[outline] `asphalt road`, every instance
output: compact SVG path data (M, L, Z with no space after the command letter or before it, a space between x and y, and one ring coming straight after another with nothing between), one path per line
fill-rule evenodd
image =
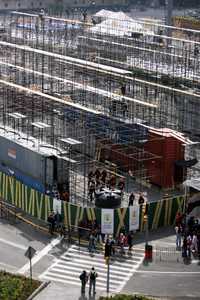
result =
M36 263L33 267L34 278L36 277L44 270L45 270L55 257L48 252L47 254L43 255L42 251L50 242L50 237L41 232L37 231L33 228L19 221L15 224L10 224L6 221L0 218L0 269L5 270L12 272L17 272L26 265L28 264L28 259L24 255L26 251L29 246L33 247L37 252L36 254L39 255L42 253L41 258L39 261L41 263ZM27 275L30 269L26 268L28 270L23 273Z
M192 259L191 263L185 264L180 253L175 252L175 236L171 234L167 235L165 230L165 236L161 237L159 232L159 238L153 238L152 236L151 244L156 252L153 253L153 262L148 264L143 264L136 272L123 289L123 292L128 293L132 293L134 292L152 296L162 297L162 299L178 299L182 300L187 299L200 299L200 265L198 260Z
M154 296L158 296L169 299L177 299L181 300L188 299L200 299L200 266L197 261L193 260L192 263L187 265L182 262L181 254L174 253L175 245L175 237L172 230L160 230L149 237L155 251L153 262L147 265L143 264L136 270L121 292L128 293L140 293ZM20 272L28 276L29 272L28 261L24 254L29 245L37 250L35 262L33 264L33 275L36 279L59 258L67 250L67 246L61 244L58 238L51 240L49 236L32 228L32 227L20 222L12 225L0 219L0 269L6 270L12 272ZM52 282L48 288L41 293L36 300L54 299L56 295L57 300L64 299L76 300L81 299L80 294L80 289L79 285L75 286L71 286L67 284ZM138 248L144 248L144 242L138 241L134 246ZM98 299L97 295L94 299Z

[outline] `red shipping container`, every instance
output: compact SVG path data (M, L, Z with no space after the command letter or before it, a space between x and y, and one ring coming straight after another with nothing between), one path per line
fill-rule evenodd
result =
M176 166L175 162L179 160L184 160L184 138L182 134L177 132L170 129L164 128L166 129L149 129L149 136L148 141L145 145L145 150L150 152L155 155L160 156L160 159L151 160L146 162L147 173L150 178L150 182L163 188L173 188L177 184L183 182L183 170Z

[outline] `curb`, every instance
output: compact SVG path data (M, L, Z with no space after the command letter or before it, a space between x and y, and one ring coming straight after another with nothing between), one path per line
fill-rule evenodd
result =
M35 298L38 294L50 284L50 281L46 281L48 282L44 282L32 293L33 294L29 296L27 300L31 300Z
M29 225L30 225L36 229L40 230L46 233L49 233L48 229L42 226L36 224L27 219L20 215L16 215L17 218L26 223Z
M43 226L38 225L31 221L26 218L24 218L21 214L21 212L17 213L14 212L10 209L8 209L9 213L15 216L15 217L23 222L28 223L26 224L30 225L36 229L40 230L46 233L50 232L48 230L48 229Z

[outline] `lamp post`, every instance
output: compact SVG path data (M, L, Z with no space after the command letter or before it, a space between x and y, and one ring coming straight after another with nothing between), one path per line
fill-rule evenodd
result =
M148 246L149 235L148 220L148 205L147 201L145 201L142 207L143 214L144 218L145 228L145 245Z

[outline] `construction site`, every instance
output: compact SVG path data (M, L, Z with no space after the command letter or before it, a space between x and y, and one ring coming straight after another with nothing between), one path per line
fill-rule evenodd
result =
M0 163L0 171L14 177L42 193L46 193L67 201L85 206L95 206L89 189L91 174L97 174L93 189L102 189L106 192L118 191L123 184L123 196L118 203L118 207L127 206L130 193L144 193L150 202L160 199L166 195L181 193L181 185L188 176L199 176L198 162L200 135L200 31L178 28L161 24L132 19L121 12L109 16L99 13L89 18L85 14L83 20L74 20L38 14L32 14L21 12L13 12L7 17L6 25L0 32L0 141L1 148ZM98 181L104 173L103 183Z

